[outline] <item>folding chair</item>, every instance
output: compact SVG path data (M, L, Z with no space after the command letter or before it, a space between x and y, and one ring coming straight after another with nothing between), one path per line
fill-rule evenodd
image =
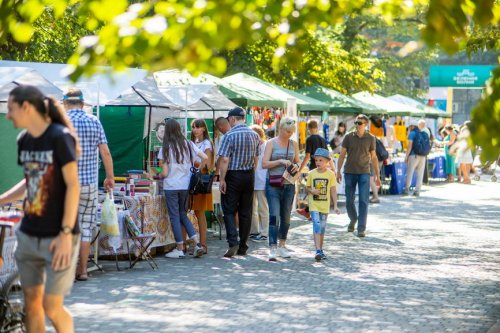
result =
M103 272L104 272L102 266L98 264L98 260L99 242L98 243L100 232L100 221L98 221L95 227L92 232L93 232L93 237L90 243L90 246L94 248L94 252L93 255L89 256L88 261L88 263L92 264L94 266L89 267L88 270L90 272L96 270Z
M156 233L142 233L129 215L125 215L124 218L125 227L128 237L125 238L126 242L129 259L129 268L133 268L138 261L142 258L146 260L152 268L154 270L158 269L158 266L154 259L150 254L148 250L151 245L156 237ZM131 256L129 244L129 240L131 240L138 250L138 253L134 261L132 261Z

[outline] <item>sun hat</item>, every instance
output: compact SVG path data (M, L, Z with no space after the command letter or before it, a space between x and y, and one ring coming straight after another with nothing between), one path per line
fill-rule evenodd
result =
M317 149L314 154L313 157L321 157L325 158L329 160L331 159L330 154L328 150L324 148L317 148Z

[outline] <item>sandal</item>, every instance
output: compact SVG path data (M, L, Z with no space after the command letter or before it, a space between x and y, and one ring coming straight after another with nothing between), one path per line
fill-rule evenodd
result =
M208 250L207 245L203 244L201 245L204 251L204 254L208 254Z
M380 199L375 199L373 198L369 200L369 203L380 203Z
M75 280L80 281L87 281L89 277L89 275L87 274L78 274L75 276Z

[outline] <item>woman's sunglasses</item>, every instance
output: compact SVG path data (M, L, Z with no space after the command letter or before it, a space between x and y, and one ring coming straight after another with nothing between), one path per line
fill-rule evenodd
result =
M362 125L365 123L362 121L355 121L354 123L357 125Z

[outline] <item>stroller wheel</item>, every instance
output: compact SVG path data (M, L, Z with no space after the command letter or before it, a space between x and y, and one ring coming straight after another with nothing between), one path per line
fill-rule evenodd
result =
M477 181L481 180L480 179L480 177L481 176L478 175L474 176L474 180Z
M492 182L496 182L497 181L497 177L496 176L492 176L491 179Z

